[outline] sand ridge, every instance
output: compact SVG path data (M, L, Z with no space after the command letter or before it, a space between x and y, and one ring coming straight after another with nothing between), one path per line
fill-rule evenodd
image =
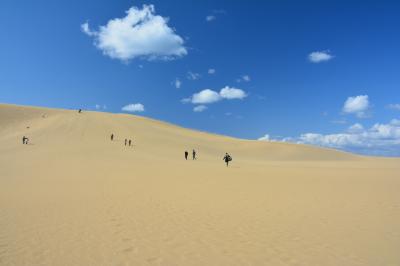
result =
M0 104L0 265L400 265L400 230L399 159L363 157L333 150L301 145L243 140L190 130L154 120L131 115L90 112L79 114L74 110L63 110ZM193 149L198 151L198 161L184 160L183 151ZM226 151L233 155L231 167L225 167L222 158ZM124 147L124 138L132 138L134 147ZM30 145L22 145L22 135L30 137ZM115 133L115 141L110 141L110 134Z

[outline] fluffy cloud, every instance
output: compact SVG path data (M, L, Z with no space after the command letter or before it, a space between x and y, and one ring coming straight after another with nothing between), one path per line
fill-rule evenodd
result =
M94 38L94 44L99 49L107 56L124 61L128 61L135 58L140 57L150 59L172 59L183 56L187 54L187 50L184 46L184 41L180 36L175 33L174 29L167 25L169 19L155 14L155 10L153 5L143 5L142 9L136 7L132 7L126 12L126 16L122 18L117 18L109 20L107 24L99 27L97 31L91 30L87 22L81 25L81 30L89 36Z
M369 101L368 95L358 95L360 96L348 97L348 98L345 102L342 111L345 113L351 114L355 114L359 117L365 117L368 110L370 106Z
M220 90L220 92L215 91L210 89L206 89L192 95L191 97L182 99L182 103L186 103L190 102L194 104L208 104L217 102L224 99L230 100L235 99L243 99L247 96L246 92L240 89L235 88L226 86Z
M206 110L207 108L207 106L203 105L197 105L199 106L195 106L193 109L194 112L202 112Z
M193 95L191 98L191 102L194 104L207 104L216 102L220 100L221 100L221 95L220 97L219 93L209 89L206 89L194 94Z
M399 110L400 112L400 104L390 104L386 107L393 110Z
M285 138L278 141L286 141L304 144L308 144L332 148L341 149L341 150L353 152L370 155L396 156L400 156L400 120L394 119L385 124L377 123L366 130L361 124L355 124L349 127L346 132L342 133L330 134L308 133L302 134L298 137L294 138Z
M219 93L222 98L229 99L242 99L246 97L247 95L243 90L235 88L231 88L227 86L226 86L222 89L221 89L220 93Z
M216 70L211 68L212 69L208 69L208 74L215 74L216 72Z
M140 103L136 103L134 104L129 104L125 106L122 107L122 111L131 112L142 112L146 109L144 109L144 105Z
M198 73L196 73L189 71L187 74L187 79L192 80L196 80L200 78L202 76Z
M310 53L308 56L309 61L313 63L318 63L328 61L332 59L333 58L333 54L332 56L329 51L317 51Z
M174 82L174 86L178 89L181 88L182 84L182 83L179 78L176 78Z

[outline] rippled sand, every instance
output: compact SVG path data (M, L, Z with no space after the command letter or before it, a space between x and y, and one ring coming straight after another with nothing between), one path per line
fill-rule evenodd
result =
M257 265L400 265L400 159L366 158L336 151L300 145L241 140L193 131L153 120L129 115L71 111L6 105L0 105L0 265ZM183 151L198 150L198 161L184 160ZM234 160L229 168L221 160L225 152L230 152ZM124 147L124 138L133 138L134 147ZM22 145L22 135L30 137L30 145ZM117 137L112 143L109 138L112 132Z

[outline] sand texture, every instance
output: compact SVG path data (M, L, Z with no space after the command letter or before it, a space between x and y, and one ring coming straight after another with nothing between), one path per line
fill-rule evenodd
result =
M244 140L204 133L133 115L86 112L6 105L0 106L0 265L85 265L273 265L318 265L331 266L364 265L379 266L400 265L400 159L369 158L332 150L302 145ZM198 152L198 159L185 161L183 152L195 148ZM221 158L227 151L234 157L231 166L227 168ZM133 138L134 147L124 147L124 138ZM27 146L22 144L23 134L31 140ZM115 133L115 141L110 141L110 133Z

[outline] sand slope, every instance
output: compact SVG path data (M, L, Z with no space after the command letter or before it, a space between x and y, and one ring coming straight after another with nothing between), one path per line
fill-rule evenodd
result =
M331 150L300 145L243 140L192 131L150 119L129 115L71 111L0 104L0 265L400 265L400 159L368 158ZM183 161L183 151L194 148L198 151L198 161ZM230 168L225 167L221 158L227 150L235 158ZM124 138L133 138L134 148L124 147ZM23 134L31 139L30 145L21 145ZM108 139L112 132L117 136L113 143Z

